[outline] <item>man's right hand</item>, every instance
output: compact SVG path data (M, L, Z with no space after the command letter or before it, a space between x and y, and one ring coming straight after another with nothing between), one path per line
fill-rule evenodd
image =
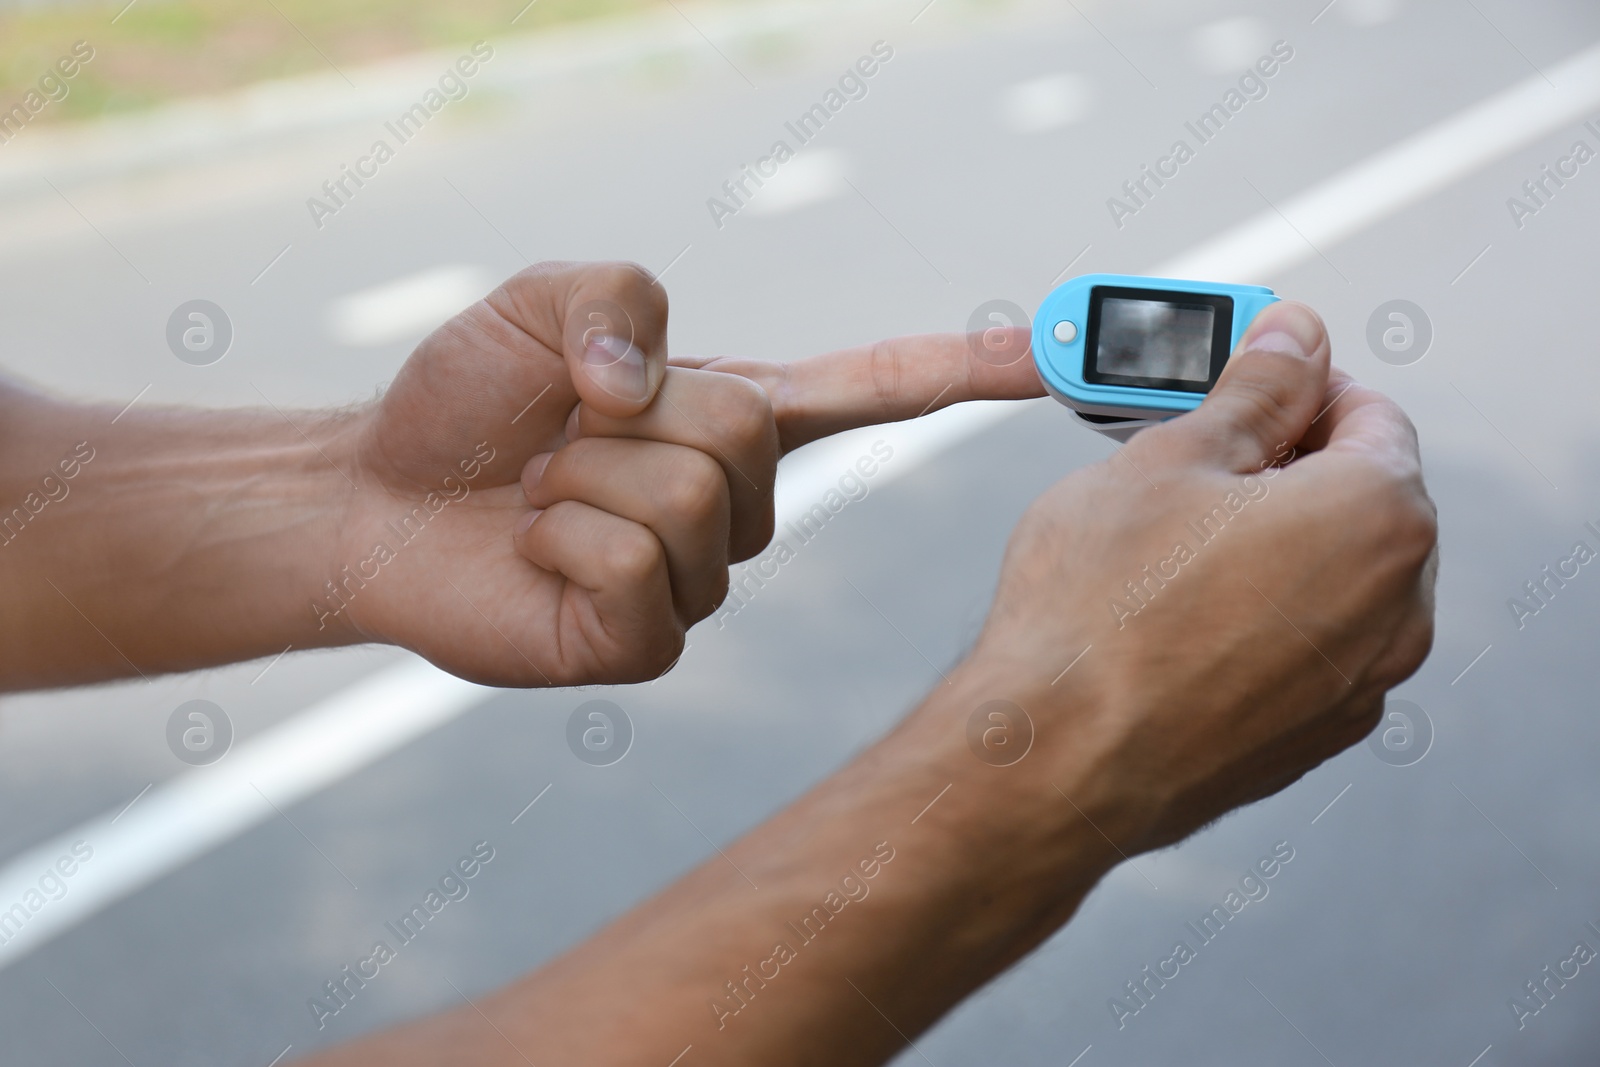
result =
M1118 455L1064 479L1034 504L1012 537L991 619L962 674L977 683L969 692L1014 701L1034 720L1034 769L1083 792L1071 798L1130 854L1176 841L1232 808L1275 792L1369 733L1379 719L1385 692L1417 670L1431 647L1436 516L1422 481L1415 431L1397 405L1330 369L1327 330L1310 308L1284 302L1260 315L1213 392L1196 412L1139 434Z

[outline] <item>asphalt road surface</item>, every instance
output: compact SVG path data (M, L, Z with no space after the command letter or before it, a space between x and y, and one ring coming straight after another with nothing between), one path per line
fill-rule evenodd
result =
M350 122L211 152L203 143L157 167L5 187L8 236L0 235L0 357L16 374L107 403L311 406L366 398L394 372L433 309L534 259L627 257L662 271L673 300L673 350L788 358L897 333L964 329L974 307L999 296L1033 308L1065 269L1145 272L1518 83L1544 79L1600 38L1600 10L1575 3L1440 0L963 7L873 4L827 27L754 36L738 46L471 99L401 152L318 230L305 201L379 135L380 122ZM1589 964L1536 1002L1524 987L1600 939L1600 726L1595 719L1600 576L1587 566L1533 602L1523 587L1600 537L1600 351L1594 330L1600 163L1564 164L1579 139L1600 150L1600 102L1587 115L1477 160L1427 195L1252 280L1317 306L1331 323L1337 362L1402 402L1417 423L1443 528L1438 641L1429 663L1396 694L1389 747L1363 745L1177 848L1119 867L1067 928L906 1050L904 1064L1429 1064L1488 1067L1596 1062L1600 974ZM700 626L676 671L647 687L498 694L71 924L0 971L0 1057L7 1065L264 1065L477 995L547 960L771 813L884 731L962 654L982 619L1008 530L1035 494L1112 447L1041 402L873 485L736 614ZM227 711L237 749L402 656L356 649L0 702L0 857L9 857L194 773L168 749L167 718L184 700L209 699ZM894 56L795 160L789 182L716 224L706 202L882 39ZM306 1002L481 840L495 851L471 886L321 1029ZM1280 40L1293 54L1173 178L1116 220L1108 205ZM236 337L225 359L201 368L174 359L164 333L174 307L203 297L225 308ZM592 698L616 701L635 727L627 757L604 768L581 763L565 740L569 714ZM1274 848L1293 851L1269 889L1204 945L1189 930ZM1380 360L1368 322L1393 299L1420 307L1432 341ZM1183 937L1197 956L1132 1015L1111 1005ZM1570 175L1533 202L1522 189L1549 165Z

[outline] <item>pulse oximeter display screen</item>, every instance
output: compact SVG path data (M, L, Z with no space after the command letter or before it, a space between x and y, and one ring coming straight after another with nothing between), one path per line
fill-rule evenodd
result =
M1204 382L1208 378L1215 312L1210 306L1107 298L1102 305L1101 327L1096 357L1097 368L1103 373Z
M1231 297L1163 290L1139 290L1102 286L1092 289L1085 341L1085 380L1096 383L1168 389L1189 392L1208 392L1227 357L1232 325Z

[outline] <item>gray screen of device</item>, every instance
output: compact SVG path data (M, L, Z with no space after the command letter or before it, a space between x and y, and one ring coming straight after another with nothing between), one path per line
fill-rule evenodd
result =
M1210 377L1215 310L1211 306L1106 297L1102 302L1095 367L1099 373L1122 376L1204 382Z

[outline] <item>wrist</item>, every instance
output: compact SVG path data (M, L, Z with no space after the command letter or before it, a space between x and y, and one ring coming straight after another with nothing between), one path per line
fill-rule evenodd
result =
M1141 808L1112 773L1100 723L1104 709L1092 686L1073 680L1031 682L1025 666L978 653L951 673L886 743L897 758L918 767L929 799L949 786L915 822L921 832L936 836L946 869L968 871L972 893L994 901L983 935L1025 951L1070 916L1080 899L1111 869L1136 852L1145 826Z
M296 612L311 626L313 644L332 646L385 640L365 618L371 597L363 595L372 576L362 577L363 565L372 553L372 516L384 510L382 502L393 498L375 474L362 460L373 409L369 406L325 417L306 429L306 446L318 459L310 471L336 518L329 537L320 542L312 565L298 589L300 604Z
M267 412L196 412L154 409L128 412L39 401L21 433L27 446L9 457L8 499L54 490L49 505L9 538L0 567L16 595L0 618L8 654L0 659L0 685L18 688L97 680L127 673L183 670L352 640L342 632L319 632L308 604L339 538L354 491L344 474L338 419ZM105 649L94 657L63 635L75 635L91 618Z

